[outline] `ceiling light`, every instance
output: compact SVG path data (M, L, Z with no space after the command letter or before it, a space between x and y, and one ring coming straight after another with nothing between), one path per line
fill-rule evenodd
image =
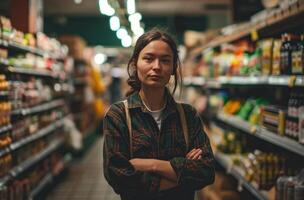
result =
M135 6L135 0L127 0L127 11L130 16L131 14L135 13L135 9L136 11Z
M132 39L129 35L125 35L121 40L121 43L123 47L130 47L132 44Z
M107 0L99 0L99 8L101 13L105 15L111 16L115 14L115 10L109 5Z
M112 31L117 31L120 27L120 21L118 17L116 16L112 16L110 19L110 27Z
M101 53L97 53L94 57L94 62L99 65L103 64L106 60L106 55L105 55Z
M75 5L76 4L78 4L82 3L82 0L74 0Z
M121 39L126 36L128 35L128 33L126 29L124 28L120 28L116 33L117 37L120 39Z
M142 19L142 15L141 14L137 12L138 13L135 13L129 16L128 18L129 22L133 22L140 21Z

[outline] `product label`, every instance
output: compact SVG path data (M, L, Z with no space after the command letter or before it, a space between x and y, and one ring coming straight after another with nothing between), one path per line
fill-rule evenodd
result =
M301 74L303 69L302 68L302 52L300 51L295 51L293 52L292 53L292 73L295 74L299 74L299 73Z

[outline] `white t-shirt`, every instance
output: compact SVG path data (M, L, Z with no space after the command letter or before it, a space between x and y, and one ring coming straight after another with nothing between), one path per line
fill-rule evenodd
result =
M146 105L144 101L142 101L144 105L148 111L152 116L156 122L160 131L161 127L162 115L162 113L166 106L166 104L164 104L163 108L159 109L161 110L156 110L154 111L150 110L150 108Z

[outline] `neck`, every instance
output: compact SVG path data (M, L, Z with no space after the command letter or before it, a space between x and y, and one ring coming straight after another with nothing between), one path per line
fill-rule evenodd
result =
M166 102L165 101L165 90L164 88L160 89L153 89L153 93L150 89L143 87L142 87L139 93L140 96L143 102L144 101L146 105L149 109L153 111L158 110L159 110L163 107Z

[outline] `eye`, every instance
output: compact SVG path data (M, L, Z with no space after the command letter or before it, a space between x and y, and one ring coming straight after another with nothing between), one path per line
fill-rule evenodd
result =
M146 62L151 62L153 59L154 58L145 56L144 58L143 56L143 60L148 61Z
M162 63L169 64L171 62L170 59L162 59L161 61Z

